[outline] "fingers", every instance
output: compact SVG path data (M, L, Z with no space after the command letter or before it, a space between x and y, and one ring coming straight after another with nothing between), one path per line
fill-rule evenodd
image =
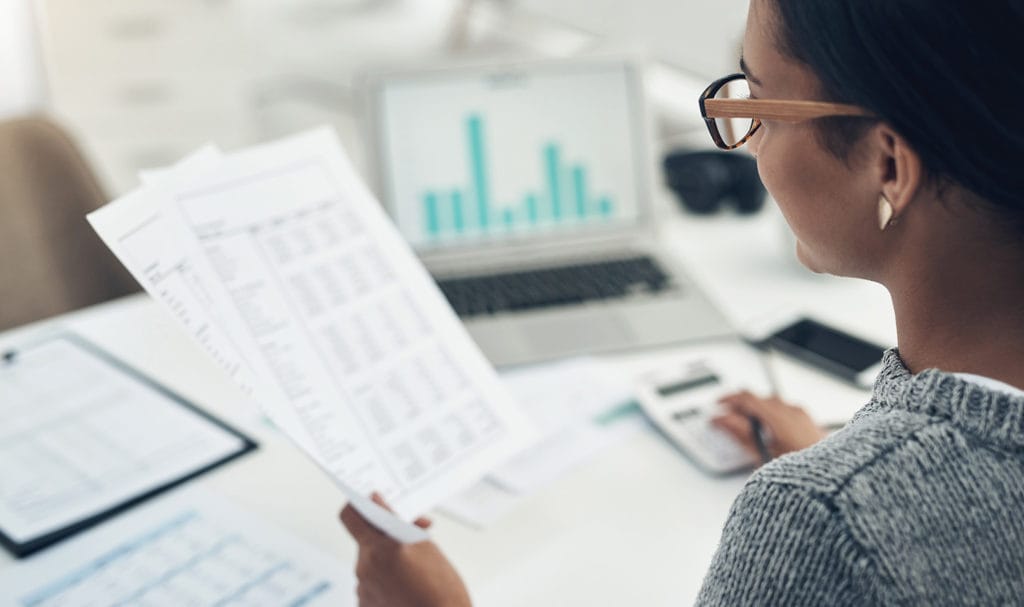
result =
M371 499L376 503L390 512L394 512L388 504L387 504L382 495L377 492L373 492L371 495ZM432 525L432 521L425 517L419 517L414 522L415 525L423 529L429 529Z
M735 413L728 414L719 416L712 419L712 424L734 436L737 439L744 442L754 440L753 427L748 417Z
M771 406L774 401L771 399L764 399L760 398L748 391L744 391L728 395L720 399L719 403L730 409L745 415L751 415L761 418Z
M353 538L361 545L371 542L377 542L389 537L366 520L351 504L347 504L340 513L340 520ZM392 513L393 511L380 494L375 492L370 495L373 502ZM422 529L429 529L432 525L432 521L425 517L419 517L413 523Z
M785 421L792 411L800 411L800 408L789 404L776 397L761 398L747 391L724 396L718 403L731 412L756 418L771 428Z
M726 414L712 419L712 424L716 427L726 432L735 438L741 445L746 450L753 455L759 456L758 449L754 435L754 429L748 417L744 415L735 413Z
M393 512L393 510L387 503L379 492L374 491L371 495L372 501L390 512Z
M352 537L361 545L379 541L386 536L370 523L350 504L346 504L340 514L340 520Z
M414 524L424 530L428 529L432 526L432 522L429 518L423 517L418 517L414 522Z

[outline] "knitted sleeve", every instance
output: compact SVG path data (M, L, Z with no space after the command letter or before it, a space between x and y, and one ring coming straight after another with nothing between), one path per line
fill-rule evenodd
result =
M803 488L756 480L747 485L734 504L724 529L719 547L704 582L696 604L703 606L780 605L794 606L809 605L861 605L878 603L877 582L870 559L849 532L840 515L826 498Z

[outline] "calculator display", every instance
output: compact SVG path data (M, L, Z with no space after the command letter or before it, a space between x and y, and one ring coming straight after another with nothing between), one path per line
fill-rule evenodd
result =
M672 396L698 388L708 386L719 385L720 381L719 376L712 374L688 378L687 379L670 384L657 387L657 392L661 397L666 398Z

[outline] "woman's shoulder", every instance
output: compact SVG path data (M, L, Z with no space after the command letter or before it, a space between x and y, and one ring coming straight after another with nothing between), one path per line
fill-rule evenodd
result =
M810 448L783 456L760 468L749 480L734 503L723 536L723 542L717 558L720 562L743 561L745 570L764 569L776 561L788 562L786 569L774 572L776 577L794 576L794 587L817 588L799 576L800 570L828 565L847 587L860 587L859 593L878 592L876 564L872 550L854 530L873 526L887 515L885 510L872 506L872 491L862 491L865 484L883 492L886 485L901 482L900 464L893 465L893 458L900 459L903 448L914 443L921 432L933 427L935 422L926 416L903 411L870 407L844 428ZM808 604L830 604L829 600L804 602Z
M759 469L751 479L751 483L774 485L807 492L822 497L830 496L848 486L854 477L873 473L873 465L893 457L898 457L903 447L914 442L919 434L935 426L935 420L919 413L869 406L847 425L812 447L780 457Z
M763 545L780 546L774 553L804 563L839 563L841 576L886 599L877 602L928 604L959 604L981 596L983 604L1004 604L1020 591L1006 571L1024 572L1024 557L1017 548L1024 539L1024 523L1018 513L1024 495L1024 450L1019 448L1019 435L1010 431L1022 424L1019 401L999 400L985 424L969 423L986 398L968 396L963 399L966 408L946 411L936 407L900 408L873 403L845 428L811 448L779 458L753 475L734 505L727 528L728 543L750 552ZM753 565L766 566L772 559L761 559ZM805 601L809 604L827 604L831 601ZM798 575L786 569L778 575Z
M698 600L698 605L741 605L774 604L815 605L871 604L879 602L879 578L872 554L853 532L847 516L837 505L836 494L846 478L854 474L852 469L842 472L828 465L843 460L838 451L847 448L842 437L835 435L815 447L777 459L754 474L735 501L723 530L722 538ZM859 452L858 461L866 461L871 457Z
M753 475L743 492L756 492L778 499L821 502L837 514L855 518L871 515L885 517L884 509L879 510L874 507L886 500L896 499L906 507L935 495L941 501L947 490L969 480L990 479L994 482L1011 481L1024 487L1024 451L1006 449L1006 445L961 423L957 419L920 410L886 406L875 401L859 413L847 426L810 448L781 457L764 466ZM1020 465L1007 467L1007 460L1015 460Z

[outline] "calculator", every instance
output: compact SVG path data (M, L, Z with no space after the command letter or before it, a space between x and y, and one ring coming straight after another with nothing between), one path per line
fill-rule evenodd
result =
M652 423L671 442L706 472L716 475L724 475L751 469L760 462L729 434L711 424L711 420L723 411L717 403L722 396L751 386L736 381L735 372L730 372L708 359L692 359L682 364L659 372L647 374L640 379L637 386L637 400Z

